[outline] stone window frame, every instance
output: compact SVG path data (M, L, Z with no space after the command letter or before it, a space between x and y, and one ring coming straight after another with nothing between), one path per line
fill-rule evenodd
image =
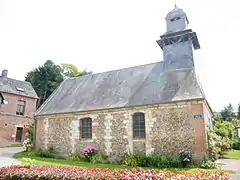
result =
M16 111L16 115L23 116L25 112L26 102L27 101L22 100L18 100L17 103Z
M145 139L146 137L146 128L145 113L141 112L136 112L132 114L132 131L133 139Z
M79 122L80 126L80 139L92 139L92 118L88 117L83 117L85 118L81 118Z

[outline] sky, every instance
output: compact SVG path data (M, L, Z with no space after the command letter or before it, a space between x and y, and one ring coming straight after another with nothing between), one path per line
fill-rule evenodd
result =
M87 69L96 73L156 62L164 60L161 48L157 45L156 40L166 31L165 18L166 14L174 8L174 0L90 0L86 1L76 0L0 0L0 70L5 68L9 71L8 76L16 79L23 80L27 72L43 64L47 60L52 60L55 64L69 63L75 64L81 70ZM196 31L201 47L201 49L194 52L196 70L201 82L207 98L213 110L218 111L231 102L235 108L240 101L240 84L237 80L240 72L240 60L239 55L240 31L239 10L240 4L239 0L177 0L177 5L185 11L190 22L189 27Z

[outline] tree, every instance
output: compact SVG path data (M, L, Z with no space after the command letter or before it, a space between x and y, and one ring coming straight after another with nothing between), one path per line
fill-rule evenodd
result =
M87 72L86 70L80 71L78 69L75 65L71 64L61 64L62 73L65 79L68 78L73 77L77 77L90 74L93 72Z
M235 117L236 119L236 116L234 112L234 110L232 104L229 104L228 106L223 109L225 110L222 110L220 114L221 114L221 119L223 119L225 121L230 121L234 119Z
M47 60L43 66L39 66L39 67L31 71L26 74L25 81L27 81L31 83L37 94L39 98L39 100L37 104L37 108L46 100L59 85L63 80L63 78L62 73L61 75L62 70L60 66L55 64L50 60Z
M225 121L221 122L217 121L214 127L214 129L215 133L223 138L228 138L228 139L233 141L236 137L236 129L232 122L229 122Z
M240 104L239 102L238 106L237 119L240 120Z
M34 139L34 123L30 123L28 129L27 135L29 135L27 137L29 138L31 143L33 143Z

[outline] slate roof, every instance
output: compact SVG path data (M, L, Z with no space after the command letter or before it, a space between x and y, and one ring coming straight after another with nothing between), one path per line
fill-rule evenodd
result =
M3 92L13 94L19 95L27 97L38 98L38 97L30 82L22 81L14 79L13 79L6 77L0 76L0 92ZM22 91L23 90L25 91Z
M181 16L186 16L186 14L183 10L183 9L177 7L176 6L173 10L168 13L165 19L169 20L170 19Z
M95 74L69 79L64 81L37 111L36 115L42 115L64 113L84 111L103 109L109 108L126 107L171 102L195 99L204 99L205 97L203 92L198 82L194 69L186 69L176 70L168 72L164 72L163 62L159 62L155 63L149 64L134 67L116 70L113 71Z

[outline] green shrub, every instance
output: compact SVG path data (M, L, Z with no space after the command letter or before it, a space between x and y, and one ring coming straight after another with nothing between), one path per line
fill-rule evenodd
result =
M72 153L67 156L67 160L76 161L83 161L83 158L79 155L81 154L76 154Z
M216 146L218 149L218 153L221 158L227 151L231 149L231 145L228 138L226 137L225 137L223 138L218 139L218 141L216 141Z
M212 161L214 161L218 159L219 155L220 148L216 146L216 140L217 142L220 138L220 136L219 136L215 133L214 132L212 128L208 127L207 134L208 151L207 154L208 152L208 158Z
M166 156L154 154L150 155L140 154L130 155L126 154L123 158L123 164L130 166L137 167L135 166L144 167L148 167L167 168L179 168L183 167L183 162L182 162L180 157L178 156Z
M150 167L151 165L151 157L149 156L144 155L146 154L140 153L138 154L136 154L135 157L137 161L137 165L141 167Z
M214 133L218 136L216 140L216 147L218 148L218 152L220 156L223 156L227 151L231 149L234 143L237 136L235 126L233 122L221 121L216 121L214 128Z
M107 164L108 163L107 158L107 156L101 153L96 153L96 154L92 156L90 162L94 164L101 163L103 164Z
M149 165L145 166L148 167L161 167L165 166L166 162L165 164L164 157L160 156L162 155L153 154L148 156L149 158Z
M232 148L235 150L240 150L240 142L234 142Z
M169 168L179 168L183 167L183 161L180 160L182 159L178 156L159 156L158 159L158 165L154 167Z
M168 159L170 163L170 167L174 167L179 168L183 167L183 163L179 157L180 156L170 156L169 155L170 159Z
M200 168L207 169L213 169L217 168L217 166L215 162L209 159L203 159L200 164Z
M58 151L54 150L55 149L51 147L46 150L39 149L35 151L35 156L49 158L53 158L62 159L64 158Z
M125 154L123 158L123 164L127 165L128 166L136 167L138 164L136 156L132 155Z

